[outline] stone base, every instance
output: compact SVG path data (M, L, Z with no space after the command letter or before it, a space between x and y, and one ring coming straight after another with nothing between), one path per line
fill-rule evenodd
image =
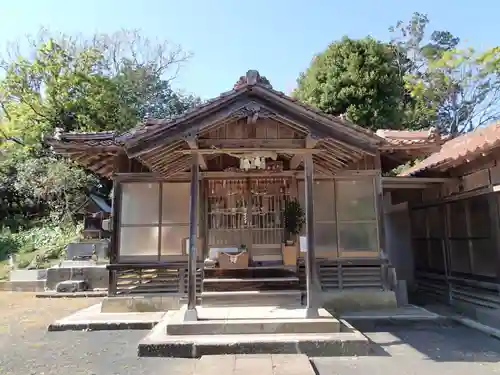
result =
M181 299L185 296L177 295L153 294L147 295L134 295L124 296L108 297L104 298L101 309L103 313L116 313L139 312L165 312L171 310L177 310L182 306Z
M373 289L361 289L357 290L347 290L331 292L322 292L322 298L323 306L329 310L333 310L337 315L347 311L349 312L360 311L382 310L393 309L397 308L396 294L392 291L385 291Z
M107 289L109 285L109 272L104 264L101 266L91 266L70 268L54 267L47 270L46 290L55 290L58 283L69 280L83 280L87 283L89 290L100 289Z
M340 322L324 309L319 309L318 318L306 318L306 308L289 309L274 310L264 307L259 314L258 308L254 309L254 313L245 315L243 309L231 308L199 308L198 320L188 320L185 315L186 311L184 307L182 309L170 316L166 328L167 335L214 335L236 334L240 335L257 334L285 334L308 333L333 333L340 332ZM253 309L249 307L244 310Z
M303 306L293 309L281 309L277 307L263 306L243 308L234 307L224 308L198 308L198 321L185 321L182 310L166 317L139 343L138 350L139 356L158 357L173 357L196 358L204 355L225 354L303 354L312 356L367 355L370 350L369 340L346 322L335 319L325 309L320 309L319 318L310 319L305 318L306 310Z

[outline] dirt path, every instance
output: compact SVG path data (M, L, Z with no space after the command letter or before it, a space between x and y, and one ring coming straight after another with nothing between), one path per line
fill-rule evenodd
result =
M36 298L34 293L6 292L0 292L0 335L5 334L25 332L32 329L45 329L49 324L78 310L100 302L100 298L75 298L65 299L61 298L47 299L42 299Z

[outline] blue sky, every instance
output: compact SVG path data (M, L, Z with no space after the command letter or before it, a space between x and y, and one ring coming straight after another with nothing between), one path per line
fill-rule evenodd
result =
M192 58L183 69L175 83L177 87L205 98L213 97L232 87L237 78L249 69L256 69L269 78L275 88L287 92L294 89L297 75L308 66L313 55L324 49L329 43L346 35L356 38L368 35L384 40L389 38L388 27L400 19L408 20L414 11L428 14L431 21L430 29L446 29L459 36L468 44L480 49L500 45L500 34L497 29L500 0L422 0L415 2L400 0L352 0L348 1L328 0L256 0L249 1L231 0L144 0L140 1L120 0L0 0L0 46L23 35L36 32L40 25L59 32L90 34L94 32L111 32L124 28L140 29L144 35L171 40L194 54Z

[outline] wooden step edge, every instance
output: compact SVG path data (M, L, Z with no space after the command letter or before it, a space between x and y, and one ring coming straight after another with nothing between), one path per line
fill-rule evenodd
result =
M298 277L278 277L256 278L226 278L222 277L220 278L204 278L202 282L214 283L219 282L223 283L228 282L295 282L299 281Z
M250 266L243 268L234 268L236 269L228 268L229 269L213 268L205 267L204 270L207 271L213 271L211 270L220 271L234 271L255 270L274 270L272 269L281 270L289 270L291 271L296 269L298 267L291 266L278 265L274 266Z
M213 291L215 292L209 291L204 291L201 293L201 297L210 297L233 296L272 296L295 295L300 295L302 291L298 290L278 290L274 291Z

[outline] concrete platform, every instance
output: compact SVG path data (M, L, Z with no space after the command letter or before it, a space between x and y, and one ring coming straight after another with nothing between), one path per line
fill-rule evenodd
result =
M85 291L69 293L60 292L52 291L47 291L43 292L36 293L36 298L87 298L104 297L108 295L107 291Z
M104 297L102 305L102 313L125 313L164 312L171 310L178 310L181 306L181 299L185 296L180 294L174 294L170 295L162 294L154 294L153 293L146 295L130 295L124 296Z
M250 319L258 319L262 320L273 319L304 319L306 316L306 307L299 304L294 305L285 307L268 305L262 306L251 306L211 307L197 306L198 318L200 320L237 320L241 319L245 320ZM332 315L325 309L319 309L320 318L332 318Z
M48 331L93 330L121 330L125 329L132 330L144 330L153 328L159 322L160 322L165 314L164 312L144 313L101 313L101 304L96 304L75 313L67 317L53 323L48 326Z
M438 314L421 307L413 305L407 305L396 308L357 312L346 312L340 315L342 318L349 321L356 320L396 320L407 321L416 320L420 321L427 320L434 320L444 318Z
M288 334L311 333L331 333L340 332L340 323L325 310L320 308L320 317L305 319L305 311L303 307L287 310L282 308L273 310L267 306L259 308L250 308L250 313L241 308L200 308L199 321L186 321L184 308L170 316L166 329L167 335L215 335L237 334L241 335L252 334Z
M184 310L167 316L138 344L138 356L196 358L205 355L230 354L304 354L312 356L366 355L370 352L369 340L347 322L335 319L325 310L321 309L320 318L306 319L304 307L290 309L266 306L247 308L230 307L226 308L200 308L198 315L199 320L194 322L183 322Z
M200 360L196 361L194 375L241 375L245 374L274 375L314 375L315 371L311 365L307 356L303 355L270 354L266 355L225 355L203 356Z

